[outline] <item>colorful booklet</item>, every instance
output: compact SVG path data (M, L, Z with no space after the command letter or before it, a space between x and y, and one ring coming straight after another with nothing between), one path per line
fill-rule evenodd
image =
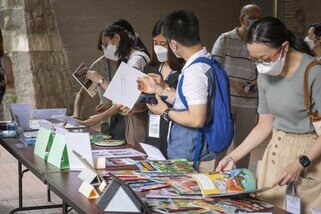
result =
M146 160L147 161L141 161L137 163L137 167L139 168L141 172L148 173L163 173L172 174L170 173L177 174L196 173L196 172L192 166L192 164L185 159L173 159L171 160L150 161Z
M138 161L134 160L130 158L109 158L111 159L106 159L106 166L125 166L136 165Z
M196 180L199 186L204 197L234 195L239 194L250 193L256 190L256 183L253 175L250 170L241 168L243 169L234 169L230 171L224 172L213 173L201 174L190 174L191 177Z
M200 200L186 199L152 199L144 199L150 209L157 212L164 213L180 212L185 211L191 213L211 213L215 214L219 213L221 214L238 213L242 212L243 213L254 212L273 207L273 205L254 199L246 198L247 199L232 198L234 199L228 198L209 198Z
M147 155L145 154L140 152L134 149L130 148L125 148L127 149L116 149L96 150L92 150L92 153L93 157L97 157L114 158L122 158L139 157L143 157Z
M202 195L201 190L198 184L193 178L188 176L183 176L185 177L176 177L168 179L166 181L173 189L175 192L181 195L187 194L190 195Z

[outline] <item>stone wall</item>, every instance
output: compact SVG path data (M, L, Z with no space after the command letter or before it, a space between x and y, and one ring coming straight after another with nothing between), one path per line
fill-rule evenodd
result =
M0 26L2 30L4 39L4 47L9 53L13 63L13 67L15 78L15 89L6 95L5 106L7 106L12 102L28 102L32 104L33 108L41 108L64 107L72 110L73 95L71 86L71 82L61 41L56 26L51 3L49 0L1 0L0 7Z

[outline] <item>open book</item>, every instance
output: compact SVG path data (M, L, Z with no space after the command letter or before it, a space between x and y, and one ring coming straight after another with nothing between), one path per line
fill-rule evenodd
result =
M242 168L240 169L234 169L230 171L226 172L220 172L201 174L188 174L188 177L183 177L169 180L169 184L175 189L178 194L190 194L194 195L201 194L205 197L210 197L227 196L234 195L247 194L265 191L270 188L256 189L256 182L253 175L250 170Z

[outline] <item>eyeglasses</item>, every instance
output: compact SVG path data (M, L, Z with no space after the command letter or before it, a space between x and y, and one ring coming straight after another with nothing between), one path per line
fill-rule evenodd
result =
M281 45L273 55L272 57L271 57L267 60L259 60L249 57L251 58L249 58L251 62L257 64L255 65L260 64L269 64L282 49L282 47Z

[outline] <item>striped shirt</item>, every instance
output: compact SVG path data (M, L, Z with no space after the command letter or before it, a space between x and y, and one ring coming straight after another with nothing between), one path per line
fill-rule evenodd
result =
M247 49L246 44L240 37L236 29L236 28L231 31L222 34L216 41L214 45L212 50L212 54L216 57L217 61L222 65L228 76L230 80L233 80L245 84L250 81L256 80L257 76L256 67L249 59L249 55ZM231 86L230 90L231 96L231 105L233 106L247 108L257 108L257 93L249 95L245 97L240 96Z

